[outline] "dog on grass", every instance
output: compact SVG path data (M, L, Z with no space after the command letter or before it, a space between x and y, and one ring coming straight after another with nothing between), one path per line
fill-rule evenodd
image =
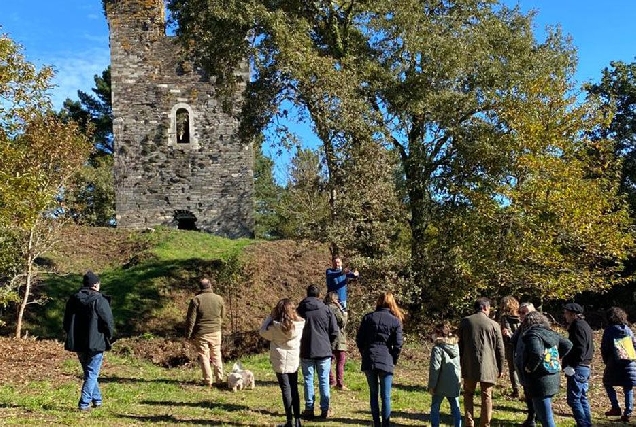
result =
M233 365L233 369L228 375L227 381L228 385L228 388L235 392L238 390L242 390L245 388L255 389L255 378L253 372L250 371L243 368L239 361Z

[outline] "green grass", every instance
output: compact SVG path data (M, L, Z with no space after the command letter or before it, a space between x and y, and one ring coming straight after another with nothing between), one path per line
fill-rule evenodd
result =
M241 360L244 366L256 373L257 387L253 390L245 390L234 393L227 390L210 389L200 385L200 371L197 365L166 370L144 361L108 353L102 370L100 383L104 397L104 406L86 413L79 413L76 408L81 383L79 366L71 356L63 364L64 380L48 380L45 372L39 382L23 383L17 379L0 383L0 417L2 425L89 425L93 426L166 425L272 426L284 421L284 412L275 375L270 367L267 354L255 355ZM395 426L427 425L431 397L425 390L426 365L407 357L396 368L392 398L393 420ZM368 386L356 360L348 360L346 367L345 380L350 390L346 391L332 390L332 407L335 415L332 420L307 422L302 424L309 427L324 425L369 425ZM518 425L524 420L523 403L502 396L502 386L495 389L493 426L509 426ZM555 401L556 420L559 427L574 426L565 405L562 391ZM448 405L445 401L442 407L443 425L451 425ZM225 369L231 369L232 361L227 361ZM419 350L412 348L406 351L413 354ZM300 384L301 406L304 393ZM477 397L477 415L479 410Z
M151 252L161 261L167 260L172 261L181 261L193 259L213 259L228 260L231 256L240 254L243 248L255 241L246 238L233 240L228 239L201 232L180 230L172 230L159 228L154 238L157 243L153 248Z

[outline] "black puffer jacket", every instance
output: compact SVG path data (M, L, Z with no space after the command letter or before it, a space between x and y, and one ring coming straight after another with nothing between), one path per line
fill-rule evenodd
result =
M356 343L362 357L361 371L365 371L378 369L385 372L392 373L399 357L403 343L402 325L398 319L390 312L388 308L380 308L373 312L365 315L362 320L356 336Z
M524 384L530 396L534 398L542 398L552 396L558 392L560 384L560 372L554 373L548 373L542 369L542 365L544 357L544 349L557 346L561 358L571 350L572 344L568 339L551 330L539 325L532 325L521 337L523 344L523 354Z
M102 352L111 349L111 341L114 334L114 320L109 302L106 297L99 292L84 286L77 293L70 297L66 305L63 322L63 328L66 333L65 349L74 352Z
M319 359L330 358L332 354L332 347L331 343L338 337L339 330L336 319L329 307L316 297L307 297L299 303L297 311L300 316L306 320L301 340L300 355L301 359Z

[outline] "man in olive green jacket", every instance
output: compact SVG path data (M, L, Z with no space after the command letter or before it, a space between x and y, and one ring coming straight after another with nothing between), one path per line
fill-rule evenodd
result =
M224 380L223 364L221 354L221 337L222 323L225 313L224 299L219 295L214 293L210 282L206 277L200 281L200 291L190 302L186 322L186 337L192 341L193 348L197 354L202 371L204 382L209 386L223 384ZM211 365L214 369L214 378L213 380Z
M498 379L502 375L505 356L504 344L500 327L498 323L489 318L490 310L490 300L486 298L479 298L475 304L475 314L463 318L460 324L458 336L462 377L464 381L464 396L465 426L474 427L474 393L478 382L481 390L481 410L479 427L489 427L492 416L492 389Z

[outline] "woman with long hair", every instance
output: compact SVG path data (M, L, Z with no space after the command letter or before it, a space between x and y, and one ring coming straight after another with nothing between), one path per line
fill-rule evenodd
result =
M605 412L606 416L621 416L622 422L629 422L633 409L633 388L636 384L636 363L629 354L621 355L616 346L622 341L630 350L635 346L635 337L628 324L626 312L619 307L612 307L607 310L608 325L604 330L601 342L601 355L605 365L603 377L603 383L611 405L611 409ZM623 387L625 405L622 412L617 398L617 394L614 386Z
M300 362L300 342L305 322L296 312L296 308L290 299L285 298L278 301L271 313L262 323L259 332L262 337L270 341L270 362L275 373L280 387L287 420L281 427L300 427L300 404L298 388L298 369Z
M385 427L390 425L391 405L391 390L394 367L398 360L403 342L402 323L404 318L404 314L397 304L391 292L384 292L378 297L375 311L367 314L363 318L357 333L356 343L362 358L361 370L365 373L370 391L370 404L374 427ZM378 400L378 390L382 402L380 411Z
M500 305L499 322L502 332L505 348L505 354L509 373L509 377L512 388L512 397L519 398L520 384L518 376L514 366L514 347L512 344L511 339L521 323L518 311L519 309L519 303L517 299L510 295L502 298Z

